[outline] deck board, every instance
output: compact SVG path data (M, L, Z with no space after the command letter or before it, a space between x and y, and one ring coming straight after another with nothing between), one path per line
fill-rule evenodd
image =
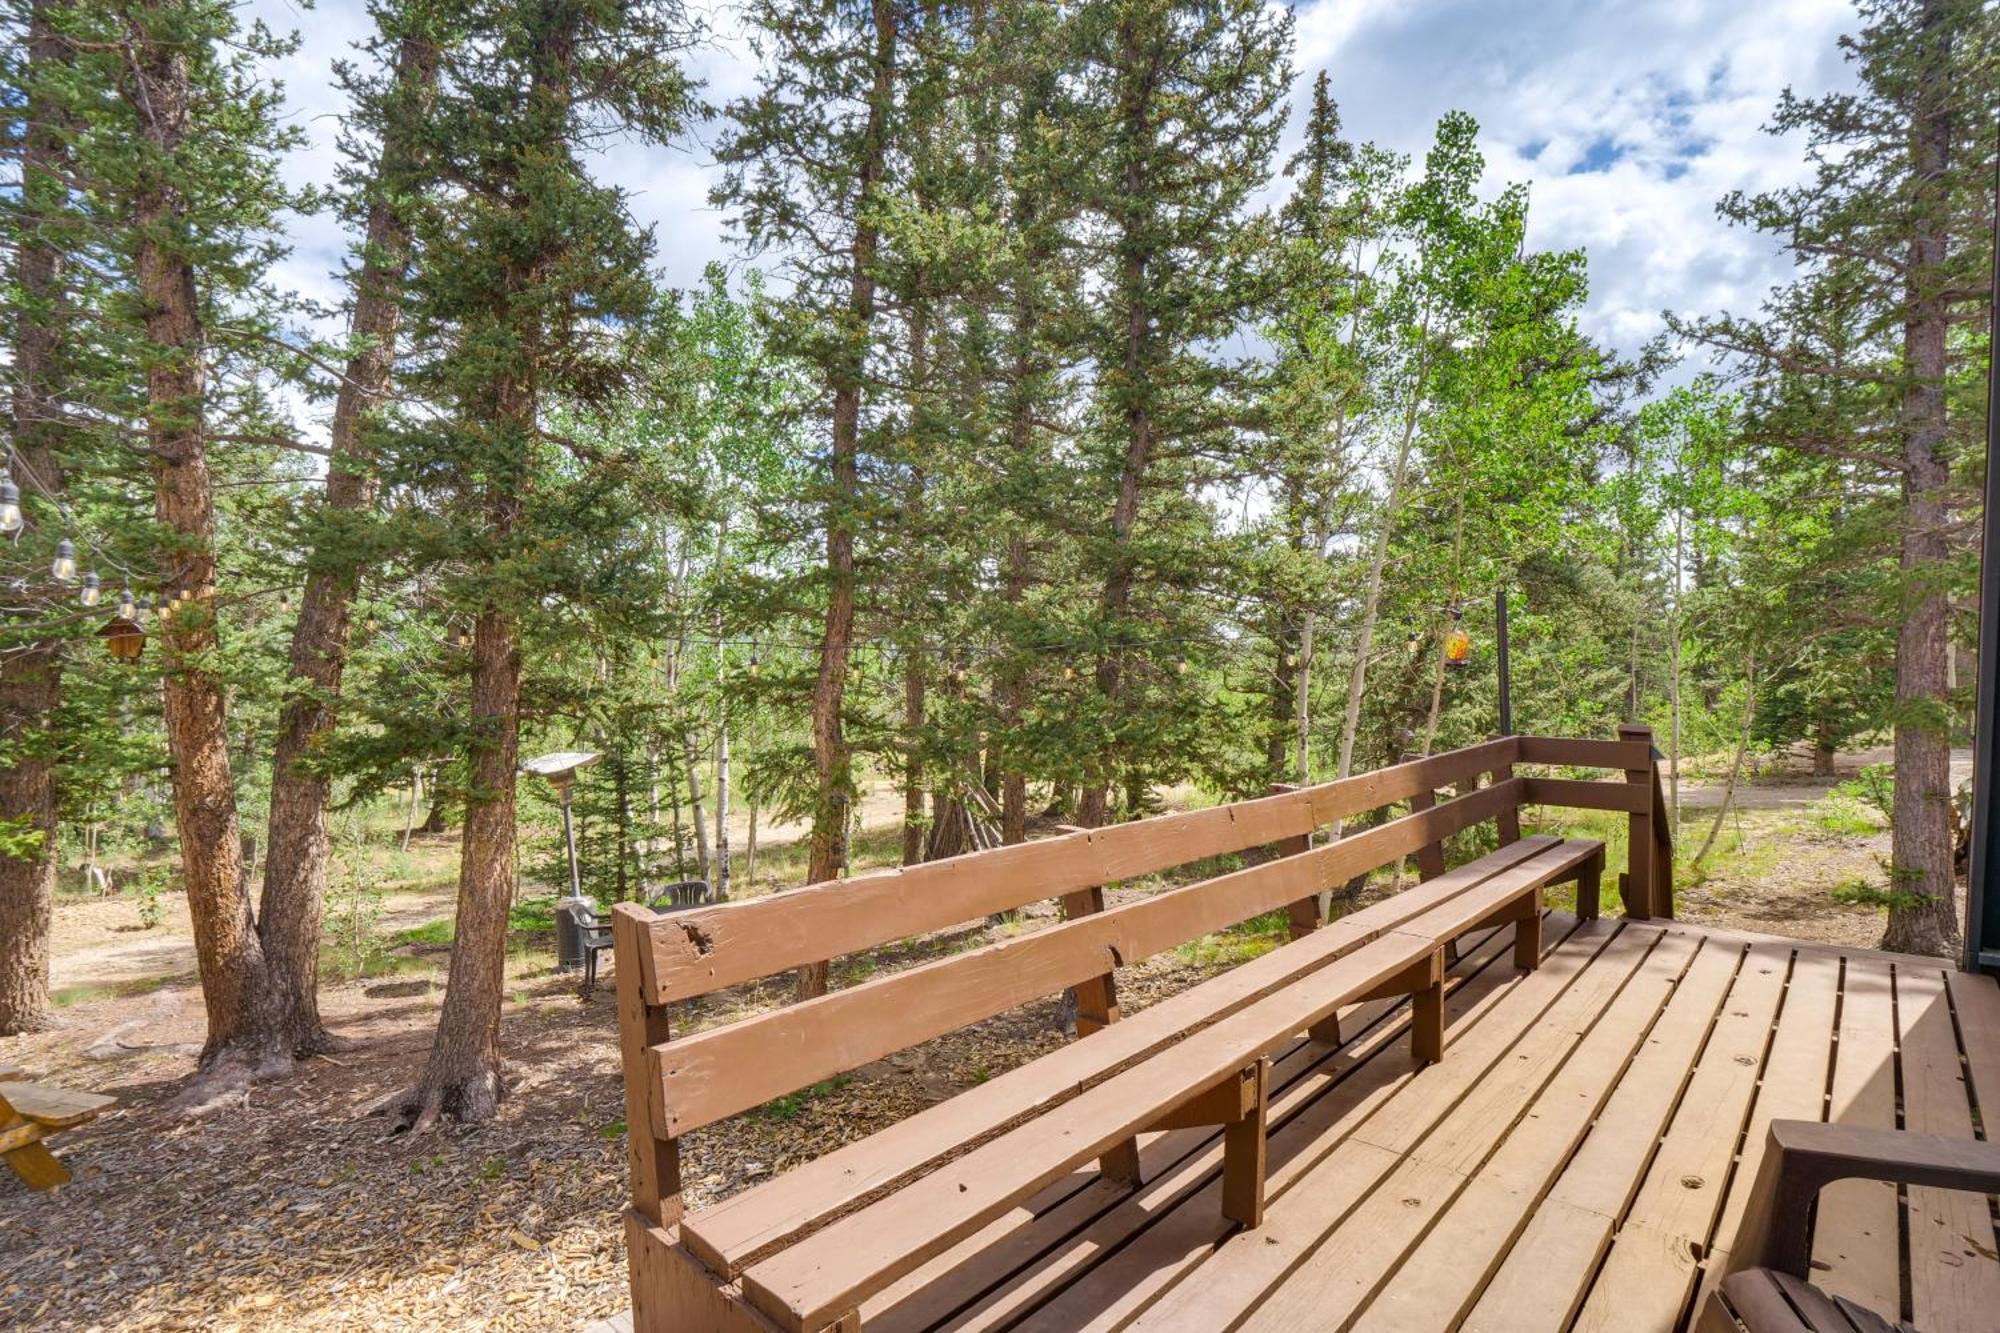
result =
M1684 1330L1707 1297L1733 1244L1772 1119L1815 1119L1989 1138L2000 1123L2000 988L1934 960L1710 930L1680 922L1576 921L1550 915L1538 971L1513 968L1510 926L1468 939L1447 980L1445 1060L1422 1068L1410 1058L1407 1004L1381 1000L1343 1012L1341 1047L1298 1041L1273 1059L1265 1225L1245 1232L1220 1216L1221 1136L1213 1129L1176 1130L1143 1138L1143 1185L1124 1191L1076 1171L878 1295L861 1309L864 1330L1280 1330ZM1847 1181L1823 1196L1814 1250L1816 1284L1933 1333L1990 1329L2000 1305L2000 1253L1988 1199L1954 1193Z

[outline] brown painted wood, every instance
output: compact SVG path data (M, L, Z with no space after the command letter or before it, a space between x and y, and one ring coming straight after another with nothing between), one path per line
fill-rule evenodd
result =
M664 1118L655 1124L661 1135L678 1135L938 1035L1059 991L1067 986L1274 909L1484 819L1515 798L1518 787L1491 788L1313 850L1128 903L1124 906L889 975L651 1050Z
M649 925L655 959L647 999L654 1003L687 998L831 956L839 956L1091 886L1130 880L1187 862L1296 837L1315 827L1390 804L1511 762L1516 745L1511 737L1286 794L1101 828L659 917Z
M1730 1264L1763 1158L1773 1120L1820 1120L1824 1118L1842 974L1838 959L1795 953L1790 976L1739 1157L1731 1176L1712 1244L1707 1249L1697 1303L1704 1302Z
M1872 1309L1899 1311L1902 1307L1903 1282L1899 1251L1900 1209L1895 1186L1881 1182L1849 1179L1829 1186L1822 1192L1813 1242L1814 1281L1826 1291ZM1896 1128L1894 981L1891 966L1872 958L1851 956L1844 965L1842 1001L1827 1120L1835 1123L1882 1129Z
M775 1327L675 1242L672 1231L651 1224L642 1214L629 1209L625 1214L625 1232L631 1273L632 1333L778 1333Z
M1519 745L1518 762L1573 767L1612 769L1621 771L1650 766L1653 761L1649 730L1645 740L1638 739L1611 741L1587 738L1521 736L1516 738Z
M1243 1104L1239 1113L1227 1124L1224 1133L1222 1216L1251 1230L1262 1225L1265 1205L1268 1094L1270 1062L1267 1057L1253 1065L1240 1089Z
M1261 1058L1285 1038L1409 965L1409 942L1384 937L1182 1041L1160 1056L1133 1067L1073 1098L1059 1122L1036 1119L922 1176L884 1202L842 1218L744 1271L743 1290L751 1303L788 1329L815 1329L987 1222L1016 1200L1040 1188L1250 1060Z
M672 1227L680 1220L682 1206L678 1143L654 1129L661 1122L648 1048L671 1040L667 1008L646 1003L646 965L650 954L645 935L651 914L635 904L623 903L613 906L614 977L626 1117L631 1208L653 1225Z
M2000 1252L1985 1195L1928 1183L1909 1185L1906 1209L1912 1323L1935 1333L1965 1333L1992 1328L2000 1310ZM1941 964L1928 969L1897 970L1896 988L1904 1131L1953 1141L1971 1141L1976 1135Z
M1115 974L1109 969L1097 976L1084 978L1076 983L1076 1035L1080 1040L1106 1028L1119 1019ZM1099 1160L1100 1174L1109 1182L1127 1188L1136 1187L1142 1181L1137 1139L1129 1138L1110 1148ZM1105 911L1104 888L1094 886L1063 896L1065 920L1075 920Z
M1462 1327L1487 1333L1511 1333L1515 1329L1564 1327L1575 1316L1616 1224L1643 1179L1662 1130L1678 1102L1688 1075L1735 981L1742 955L1741 946L1716 945L1698 934L1700 950L1644 1044L1624 1072L1589 1133L1555 1179L1474 1304Z
M949 1326L960 1333L1006 1328L1038 1306L1037 1327L1115 1326L1174 1281L1229 1233L1219 1214L1220 1144L1211 1139L1199 1153L1174 1166L1150 1167L1146 1190L1118 1201L1080 1231L1077 1215L1059 1213L1022 1225L1011 1256L985 1253L930 1291L883 1307L882 1333L910 1333L937 1325L959 1302L935 1290L985 1294ZM1403 1040L1409 1010L1401 1004L1371 1027L1370 1012L1390 1002L1376 1001L1347 1013L1350 1043L1289 1077L1285 1060L1274 1065L1274 1085L1284 1086L1271 1106L1268 1197L1290 1188L1307 1168L1388 1097L1415 1068ZM1512 970L1490 965L1507 947L1511 929L1501 928L1473 944L1447 981L1447 1019L1454 1037L1480 1020L1511 991ZM1562 940L1575 923L1556 917L1548 934Z
M1425 843L1416 850L1419 880L1424 881L1436 878L1445 871L1443 839L1435 839ZM1410 811L1415 814L1431 810L1436 805L1434 788L1428 788L1412 793L1409 800ZM1405 762L1413 762L1417 756L1405 755Z
M790 1239L887 1191L952 1151L981 1142L1162 1048L1169 1042L1296 981L1391 928L1450 901L1492 875L1509 870L1558 845L1550 838L1528 838L1417 888L1352 913L1309 938L1250 961L1195 988L1169 998L1087 1041L1066 1047L910 1117L862 1141L837 1150L703 1211L684 1240L713 1268L733 1274Z
M1450 1139L1450 1155L1419 1151L1467 1178L1461 1192L1447 1203L1433 1205L1443 1213L1376 1291L1357 1322L1380 1333L1423 1333L1456 1326L1532 1216L1543 1195L1609 1100L1618 1080L1685 981L1699 946L1685 935L1660 934L1644 962L1557 1070L1525 1104L1525 1112L1510 1123L1506 1092L1484 1081L1456 1115L1464 1127ZM1505 1124L1504 1138L1482 1162L1472 1155L1481 1125L1490 1130ZM1643 939L1651 928L1623 927L1617 940Z
M1570 980L1430 1130L1414 1141L1395 1167L1317 1243L1308 1266L1290 1273L1266 1294L1242 1328L1272 1330L1315 1323L1322 1327L1376 1326L1378 1318L1360 1313L1375 1297L1403 1284L1391 1275L1440 1214L1456 1206L1456 1198L1513 1125L1520 1108L1587 1043L1600 1022L1625 1007L1622 996L1643 975L1660 941L1656 931L1622 930L1580 968L1562 960ZM1274 1210L1274 1229L1284 1218ZM1629 1050L1630 1037L1615 1043ZM1672 970L1685 960L1668 960Z
M1288 1292L1291 1282L1314 1285L1300 1264L1443 1124L1521 1038L1541 1026L1541 1020L1578 979L1594 971L1592 962L1618 931L1612 924L1581 927L1537 972L1502 989L1495 1004L1475 1023L1454 1025L1446 1061L1400 1080L1387 1096L1365 1111L1346 1137L1311 1154L1306 1169L1275 1192L1263 1234L1230 1239L1186 1272L1168 1295L1146 1313L1136 1326L1149 1330L1233 1327L1252 1308L1248 1321L1302 1328L1338 1328L1339 1316L1321 1320L1313 1307L1325 1298L1324 1290ZM1347 1261L1336 1259L1326 1279L1338 1284ZM1633 951L1628 966L1643 956L1644 948ZM1587 1009L1602 1000L1574 1002Z
M1303 938L1324 923L1321 895L1316 893L1288 904L1288 935L1293 940ZM1279 840L1271 846L1274 854L1281 856L1295 855L1309 851L1311 847L1311 833L1305 832L1293 837ZM1302 790L1296 784L1273 784L1272 794L1281 795ZM1337 1036L1332 1040L1337 1043Z
M1727 1175L1749 1115L1759 1071L1790 970L1789 950L1755 945L1747 953L1655 1157L1616 1234L1609 1257L1595 1279L1575 1327L1580 1330L1671 1330L1692 1293L1697 1257L1705 1246L1719 1211Z
M1652 803L1651 793L1632 784L1530 776L1524 779L1523 804L1542 804L1574 808L1637 813L1650 812Z

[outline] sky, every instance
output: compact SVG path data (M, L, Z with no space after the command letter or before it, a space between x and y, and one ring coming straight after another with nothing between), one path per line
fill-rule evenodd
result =
M1466 110L1480 122L1490 190L1521 180L1531 185L1530 244L1545 249L1583 247L1592 281L1585 331L1630 353L1662 328L1662 310L1698 313L1752 309L1787 268L1771 239L1726 226L1714 213L1714 202L1733 189L1769 189L1801 178L1801 145L1762 132L1783 88L1809 95L1851 86L1835 39L1854 24L1849 0L1302 0L1296 7L1295 110L1278 163L1295 148L1313 78L1326 69L1350 136L1420 157L1443 113ZM605 156L604 175L632 192L635 214L657 227L660 270L672 286L691 287L710 259L742 263L706 193L715 178L709 126L673 148L623 147ZM251 0L248 10L278 29L301 31L302 48L279 67L292 115L312 140L286 167L294 182L330 183L342 99L329 70L369 29L363 0L321 0L310 10L291 0ZM350 239L334 218L295 218L279 282L325 302L339 301L338 273ZM690 0L717 34L692 69L718 105L751 89L756 74L727 3Z

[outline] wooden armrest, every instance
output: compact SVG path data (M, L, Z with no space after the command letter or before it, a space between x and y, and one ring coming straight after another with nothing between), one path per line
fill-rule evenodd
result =
M1766 1148L1726 1269L1731 1273L1754 1267L1769 1268L1801 1278L1809 1277L1808 1219L1820 1189L1838 1180L1857 1178L1991 1194L2000 1193L2000 1143L1938 1137L1911 1132L1792 1120L1774 1120L1770 1125Z

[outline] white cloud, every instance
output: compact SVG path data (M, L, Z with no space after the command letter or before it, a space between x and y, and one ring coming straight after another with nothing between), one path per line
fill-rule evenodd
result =
M1315 72L1326 68L1350 134L1420 156L1440 115L1462 109L1479 119L1493 189L1510 180L1532 181L1531 228L1534 245L1587 248L1592 275L1589 330L1629 351L1658 329L1661 308L1696 311L1753 306L1784 266L1769 240L1726 227L1713 214L1714 201L1733 188L1767 188L1798 177L1800 148L1761 132L1781 88L1818 92L1849 83L1833 39L1854 21L1847 0L1651 0L1316 0L1299 5L1297 62L1301 113ZM660 267L669 283L689 287L709 260L735 258L722 218L706 201L714 176L711 126L674 150L627 144L605 151L605 175L633 191L635 213L658 229ZM278 28L303 30L306 43L275 72L287 85L291 115L313 140L286 168L294 181L332 182L342 98L330 70L371 27L361 0L325 0L305 11L288 0L253 0L248 10ZM296 219L280 281L323 301L336 301L347 239L335 218ZM691 62L719 104L752 88L755 74L733 7L721 0L698 3L716 42ZM1299 115L1281 153L1297 141Z

